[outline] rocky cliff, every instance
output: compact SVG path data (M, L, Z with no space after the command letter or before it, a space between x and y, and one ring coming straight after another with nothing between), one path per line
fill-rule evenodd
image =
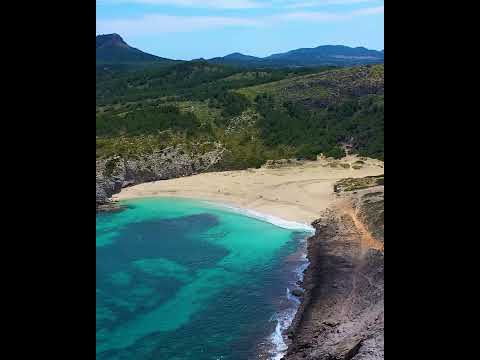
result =
M310 265L305 274L303 286L305 290L302 303L289 331L290 345L284 360L314 359L319 360L365 360L384 359L384 223L383 219L384 207L384 186L380 185L365 189L338 193L339 201L336 207L326 212L324 216L313 224L317 233L309 239L308 254Z
M193 154L184 150L182 146L171 147L148 154L143 155L136 158L127 159L117 156L96 161L96 210L106 210L115 208L109 198L114 194L120 192L123 187L130 186L141 183L187 176L214 169L215 165L221 160L224 150L221 146L217 146L214 150L201 154Z

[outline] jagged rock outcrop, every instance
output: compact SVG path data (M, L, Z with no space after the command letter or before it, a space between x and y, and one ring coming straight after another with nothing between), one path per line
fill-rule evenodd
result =
M146 182L175 178L192 175L214 169L215 165L221 160L224 150L221 146L217 146L214 150L201 154L192 154L184 150L181 146L171 147L138 157L134 159L126 159L119 156L115 156L108 159L97 160L96 165L96 209L109 209L112 204L109 198L114 194L120 192L122 188L133 185Z
M309 239L308 254L310 265L305 274L303 285L305 290L302 303L289 330L290 345L284 360L377 360L384 359L384 272L383 185L351 193L342 194L337 207L326 212L324 216L313 224L317 233Z

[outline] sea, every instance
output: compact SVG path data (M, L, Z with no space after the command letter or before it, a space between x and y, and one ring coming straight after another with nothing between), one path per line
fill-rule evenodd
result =
M308 265L306 254L306 239L314 230L307 225L286 221L257 212L206 201L160 197L122 201L123 211L96 214L96 360L218 360L281 359L287 347L284 332L291 323L300 301L290 293L299 286L303 272Z

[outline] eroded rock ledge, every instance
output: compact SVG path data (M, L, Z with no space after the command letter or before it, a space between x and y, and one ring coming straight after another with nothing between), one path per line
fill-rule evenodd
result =
M224 149L219 146L214 150L201 154L193 154L186 151L180 146L168 148L148 154L142 156L135 159L125 159L118 156L102 160L97 160L96 165L96 211L115 210L119 207L110 200L111 196L120 192L122 188L142 183L160 180L165 180L184 176L188 176L213 169L216 164L221 160Z
M384 186L376 186L371 188L339 194L338 206L326 212L322 218L313 223L317 233L309 239L308 254L310 265L305 274L303 286L305 290L302 303L289 331L290 345L284 360L314 359L319 360L365 360L384 359L384 227L383 216Z

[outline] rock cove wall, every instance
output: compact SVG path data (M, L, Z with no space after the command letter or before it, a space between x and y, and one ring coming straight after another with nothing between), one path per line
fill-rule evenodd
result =
M126 159L118 156L107 159L97 160L96 165L96 210L103 210L114 209L114 207L110 200L111 196L120 192L125 187L147 182L170 179L185 176L193 175L197 173L213 170L215 166L222 158L224 148L218 147L214 150L201 154L192 154L185 152L181 146L171 147L158 151L133 159Z
M374 360L384 359L384 233L383 208L384 196L383 186L340 195L338 207L327 211L321 219L313 223L317 233L309 239L308 254L310 265L305 274L303 285L305 292L302 303L289 330L290 345L284 360L314 359L319 360Z

